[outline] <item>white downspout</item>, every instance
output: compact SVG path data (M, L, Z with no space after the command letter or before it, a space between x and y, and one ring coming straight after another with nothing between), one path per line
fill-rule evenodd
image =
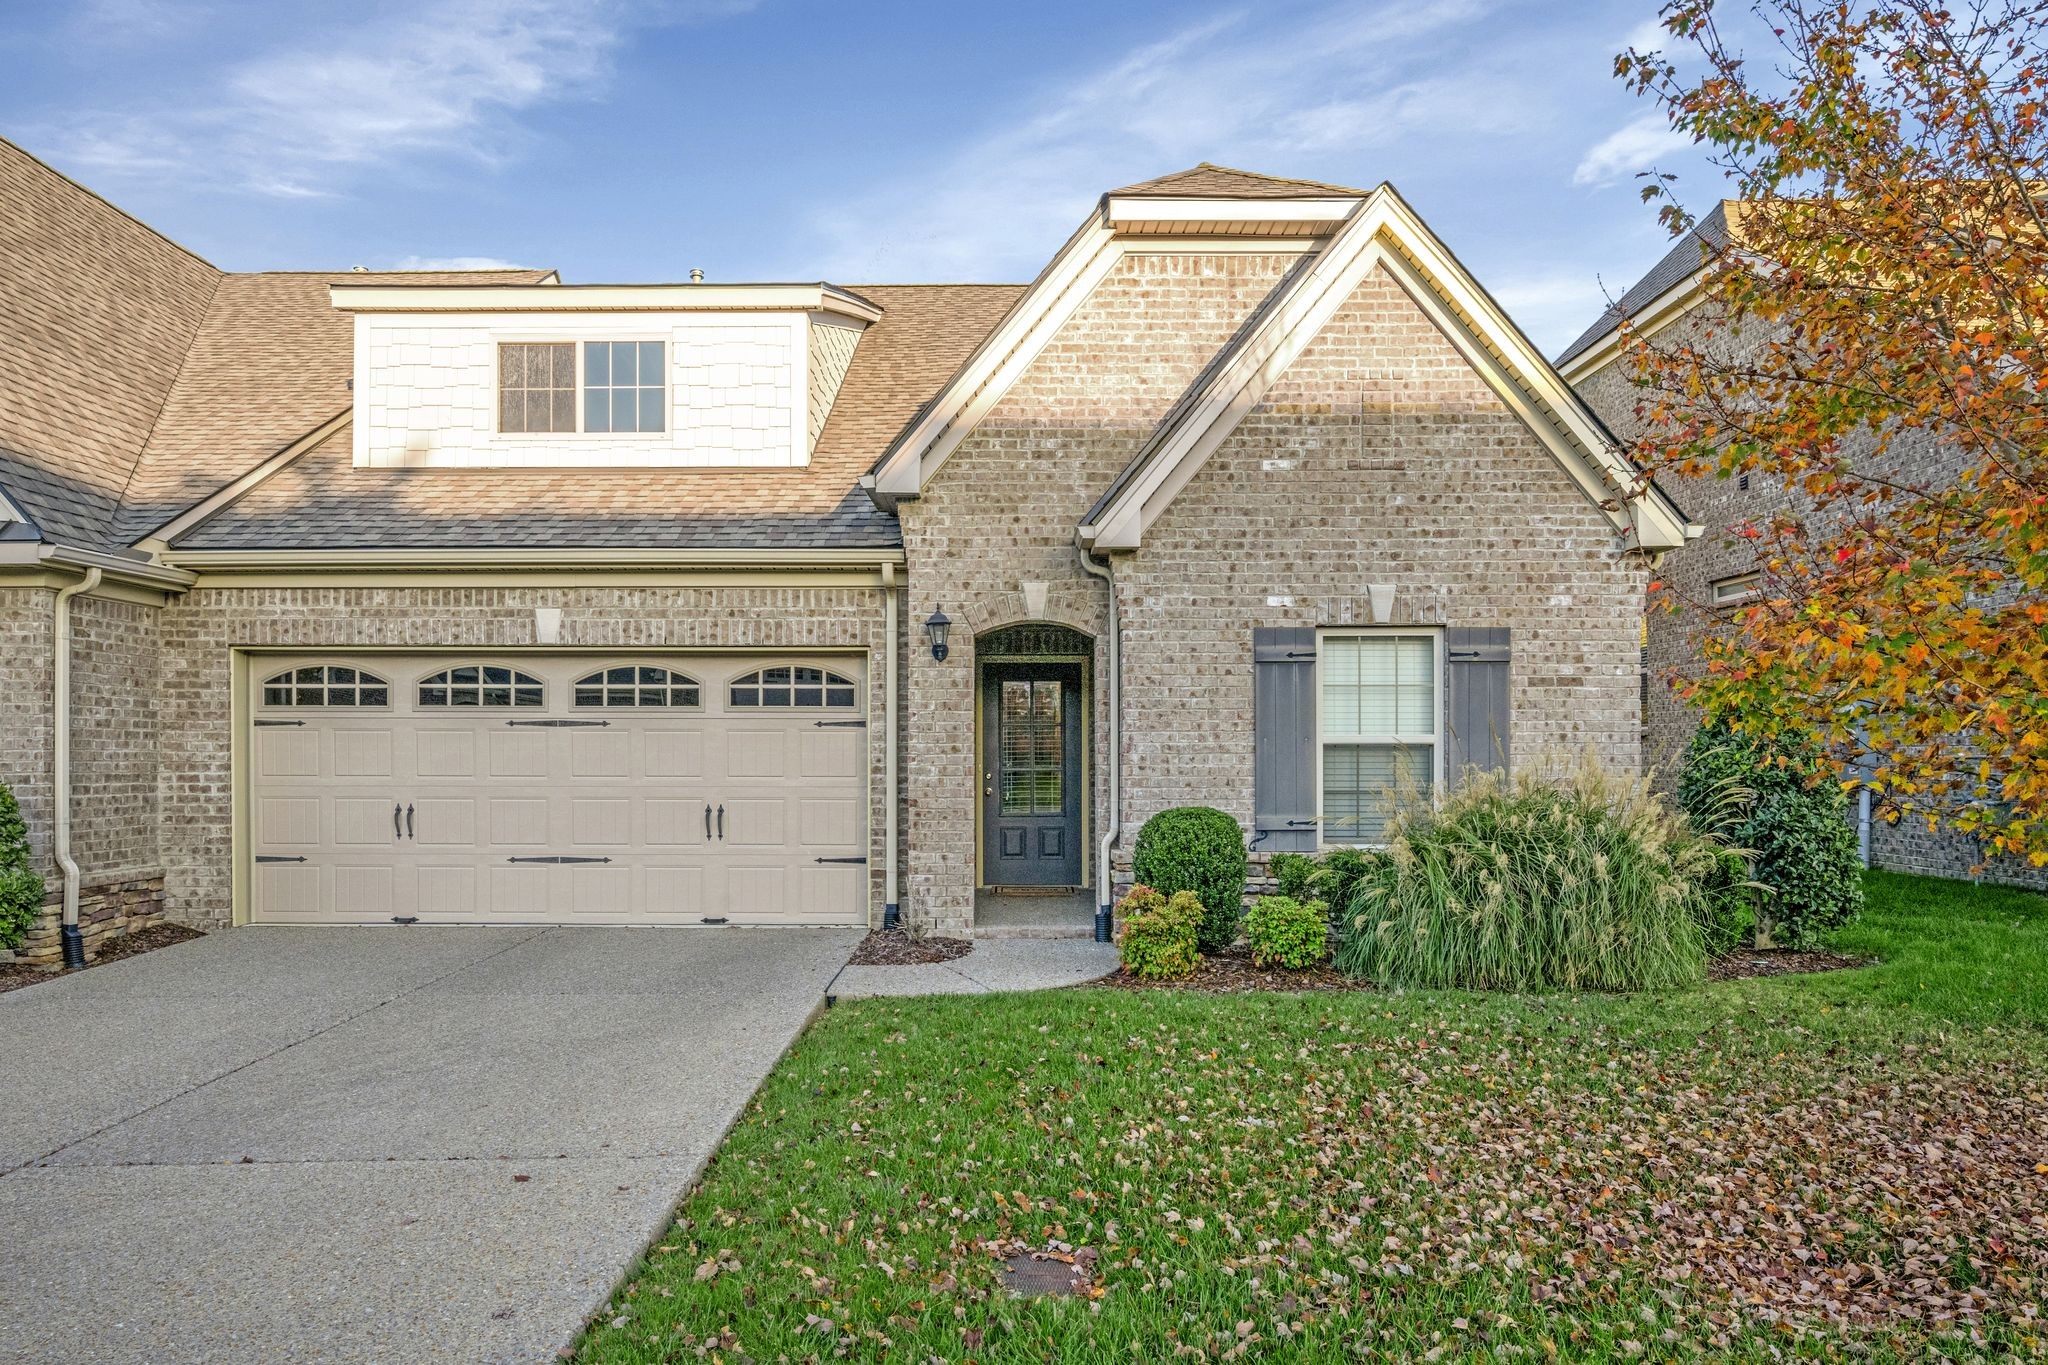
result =
M884 854L885 884L884 929L897 929L901 923L898 881L899 800L898 745L898 619L899 598L894 564L885 563L882 567L883 596L885 611L885 847Z
M61 947L63 964L69 969L86 966L78 922L80 870L71 852L71 728L70 687L71 665L70 599L80 593L89 592L100 584L104 571L96 566L86 570L82 579L59 590L53 605L53 758L54 822L53 855L62 875Z
M1089 551L1076 545L1083 571L1106 582L1109 598L1107 647L1106 651L1109 693L1108 760L1108 819L1099 843L1096 869L1098 886L1095 937L1098 942L1110 942L1113 934L1111 850L1119 840L1121 818L1120 787L1121 748L1120 649L1120 626L1115 580L1110 561L1097 561Z

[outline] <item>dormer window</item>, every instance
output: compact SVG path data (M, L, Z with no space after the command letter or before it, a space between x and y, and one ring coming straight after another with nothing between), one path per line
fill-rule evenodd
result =
M504 343L499 346L499 400L500 430L507 433L570 433L576 430L574 345L568 342L550 343Z
M666 430L666 344L658 340L588 341L580 345L581 371L578 375L579 348L572 342L500 342L499 347L499 431L509 434L575 434L661 433Z
M657 433L665 430L664 410L666 395L664 342L658 341L596 341L584 343L584 431Z

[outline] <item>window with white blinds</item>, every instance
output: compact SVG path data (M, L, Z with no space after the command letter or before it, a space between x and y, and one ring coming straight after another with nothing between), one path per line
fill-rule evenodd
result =
M1430 800L1437 781L1441 694L1437 636L1431 632L1324 633L1317 650L1321 837L1328 844L1372 844L1384 841L1388 819L1401 798Z

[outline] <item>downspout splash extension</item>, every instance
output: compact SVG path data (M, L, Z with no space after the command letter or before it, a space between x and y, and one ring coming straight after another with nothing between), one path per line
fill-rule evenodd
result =
M102 581L102 568L88 568L80 580L58 591L53 606L53 782L55 807L53 853L62 876L62 904L60 934L62 961L66 969L86 966L82 937L78 924L80 870L71 852L71 719L70 696L71 656L70 598L94 590Z
M1077 553L1083 571L1104 581L1108 589L1108 635L1106 655L1109 689L1108 820L1099 844L1097 862L1097 906L1095 918L1095 942L1106 943L1113 941L1113 921L1111 851L1119 840L1121 819L1120 786L1121 735L1120 660L1120 624L1113 568L1108 560L1099 560L1077 544Z

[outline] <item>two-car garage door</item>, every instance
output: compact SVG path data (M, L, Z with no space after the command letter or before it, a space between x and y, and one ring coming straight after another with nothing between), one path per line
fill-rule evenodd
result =
M255 657L249 720L250 919L258 922L859 923L865 920L866 741L863 675L857 658L669 655L624 658L446 655Z

